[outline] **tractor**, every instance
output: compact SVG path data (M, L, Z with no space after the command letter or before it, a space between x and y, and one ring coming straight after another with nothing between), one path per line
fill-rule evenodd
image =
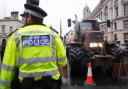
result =
M97 20L93 19L83 19L83 20L79 22L80 21L75 21L74 24L74 30L68 34L67 33L66 40L67 41L66 44L67 54L69 61L69 65L70 73L69 73L71 78L76 77L81 77L83 80L85 76L86 78L87 72L88 62L91 62L93 65L93 69L95 69L97 65L98 66L102 66L103 72L105 69L104 63L105 64L107 63L103 60L103 65L101 65L102 59L112 58L111 57L111 55L109 55L105 54L104 46L103 33L100 29L99 26L99 22ZM71 26L71 19L68 19L68 26ZM109 61L111 62L110 64L113 62ZM110 66L109 63L108 66ZM109 22L108 24L110 24Z

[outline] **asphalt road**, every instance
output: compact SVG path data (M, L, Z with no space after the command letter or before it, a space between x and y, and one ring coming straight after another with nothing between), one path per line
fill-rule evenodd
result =
M97 67L93 70L92 71L93 79L95 83L95 85L90 85L92 86L88 85L85 85L86 75L87 77L86 73L87 75L87 68L84 66L85 69L83 69L85 74L83 78L83 76L79 76L75 77L77 76L74 77L70 76L70 75L69 73L69 77L66 81L66 79L63 79L63 84L62 89L128 89L128 73L127 76L123 77L120 77L119 82L117 76L116 77L114 76L113 75L113 66L111 69L111 67L107 69L104 71L103 71L102 67ZM81 70L79 69L84 67L82 67L82 64L80 68L77 69L76 65L77 66L76 64L75 66L71 67L75 70L73 72L82 74L82 73L77 71L77 70ZM70 68L68 68L69 71L68 72L70 73Z
M84 85L84 81L82 86L82 84L80 83L83 83L78 80L80 79L76 79L77 82L74 83L77 83L73 85L71 84L70 84L66 85L68 84L63 84L62 89L128 89L128 78L120 78L120 80L118 83L117 80L112 80L106 77L107 78L105 78L101 77L103 78L97 79L97 81L95 81L96 85Z
M71 77L67 79L63 79L63 84L62 89L128 89L128 76L124 77L120 77L120 78L119 82L117 78L113 78L110 74L105 74L100 71L95 72L97 73L93 73L94 75L93 74L93 79L96 85L90 85L92 86L88 85L85 85L85 79L86 81L85 77L84 80L81 76L81 78L79 77L75 77L71 78Z
M125 86L126 87L121 86L123 87L119 86L74 86L76 87L72 86L67 86L69 87L62 87L62 89L128 89L128 85L127 87Z

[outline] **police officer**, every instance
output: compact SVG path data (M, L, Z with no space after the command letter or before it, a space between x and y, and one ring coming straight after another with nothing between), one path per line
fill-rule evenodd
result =
M48 27L42 24L43 19L47 16L47 13L39 7L36 5L29 3L28 3L24 5L25 7L25 11L23 15L25 19L25 26L24 26L20 28L10 35L10 36L7 43L5 52L2 65L0 79L0 89L11 89L11 84L14 77L15 72L15 68L18 67L19 70L18 77L21 86L19 87L22 89L61 89L61 81L60 74L58 70L58 66L65 67L67 63L67 61L65 49L59 35Z

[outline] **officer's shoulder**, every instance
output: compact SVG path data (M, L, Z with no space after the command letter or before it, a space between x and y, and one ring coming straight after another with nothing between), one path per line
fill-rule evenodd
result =
M19 29L15 29L15 30L11 32L8 36L9 37Z
M51 27L49 28L54 32L58 34L58 31L55 29Z

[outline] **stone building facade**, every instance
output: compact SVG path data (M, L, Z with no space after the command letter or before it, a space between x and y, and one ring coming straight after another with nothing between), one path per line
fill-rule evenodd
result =
M111 27L107 27L107 24L105 23L100 24L101 31L105 32L104 33L104 40L111 41L109 42L117 41L121 41L123 44L125 40L128 40L128 0L100 0L100 1L93 11L92 12L89 17L92 18L99 19L103 22L107 22L105 21L110 20L111 25L109 26Z
M89 6L88 7L87 3L83 10L83 19L88 18L91 13Z
M23 24L24 23L20 20L19 20L18 16L18 12L16 10L15 12L11 12L11 16L9 17L5 17L2 19L0 19L0 44L1 46L2 39L7 39L8 35L16 29L22 26Z

